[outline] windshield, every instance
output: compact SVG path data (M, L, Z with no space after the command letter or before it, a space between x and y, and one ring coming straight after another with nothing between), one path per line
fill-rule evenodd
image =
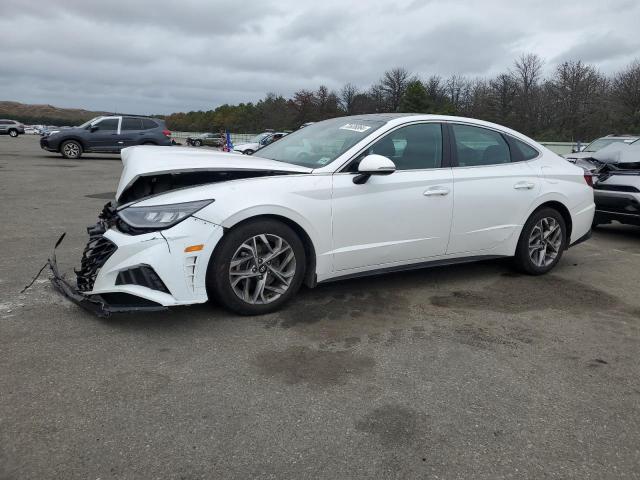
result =
M316 123L285 136L281 139L261 149L256 156L311 168L320 168L330 163L358 142L385 124L383 121L341 118L337 118Z
M98 116L98 117L93 118L90 120L89 120L76 128L85 128L88 126L101 118L102 118L102 116Z
M589 144L583 151L588 152L595 152L613 143L616 143L628 141L628 139L620 139L604 138L596 140Z

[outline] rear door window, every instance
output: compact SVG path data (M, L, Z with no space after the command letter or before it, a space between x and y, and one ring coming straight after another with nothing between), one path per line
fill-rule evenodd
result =
M506 141L501 134L495 131L480 127L457 124L452 125L454 135L458 166L461 167L493 165L507 163L511 162L511 155L509 147Z
M143 129L142 124L142 120L138 118L123 118L122 122L122 126L121 129L124 130L139 130Z

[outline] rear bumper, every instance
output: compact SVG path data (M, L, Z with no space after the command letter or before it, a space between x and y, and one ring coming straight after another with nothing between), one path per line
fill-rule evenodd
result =
M606 223L614 220L627 224L640 225L640 193L624 192L600 191L596 190L595 195L596 209L594 223Z

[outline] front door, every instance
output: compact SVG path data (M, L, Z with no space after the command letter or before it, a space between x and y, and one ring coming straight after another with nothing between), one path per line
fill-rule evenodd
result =
M120 140L119 136L120 124L120 117L105 117L91 125L87 137L87 143L91 150L96 151L117 151L122 148L122 144L118 143Z
M372 145L344 172L334 174L332 197L333 257L335 271L342 271L391 267L395 264L416 263L446 253L453 205L453 186L451 169L443 166L443 139L442 126L437 123L417 123L397 128ZM386 156L396 164L396 172L385 176L372 175L364 184L354 184L353 179L356 174L358 160L371 153Z

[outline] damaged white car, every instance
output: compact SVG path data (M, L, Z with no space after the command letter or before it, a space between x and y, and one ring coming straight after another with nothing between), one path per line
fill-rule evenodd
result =
M304 284L312 287L319 283L363 275L501 257L513 257L519 269L530 274L544 274L555 266L568 246L588 238L594 212L593 191L585 172L527 137L509 129L478 120L432 115L378 114L326 120L301 129L264 148L250 158L219 152L145 146L123 149L122 156L124 167L114 202L106 205L97 224L89 229L89 237L74 286L60 275L54 255L50 261L56 286L71 299L101 315L124 310L154 309L205 302L211 298L239 314L263 314L279 308Z
M624 143L617 143L611 144L588 156L576 160L576 165L582 167L593 175L596 210L594 220L594 225L607 224L616 221L625 224L640 225L640 139L630 144Z

